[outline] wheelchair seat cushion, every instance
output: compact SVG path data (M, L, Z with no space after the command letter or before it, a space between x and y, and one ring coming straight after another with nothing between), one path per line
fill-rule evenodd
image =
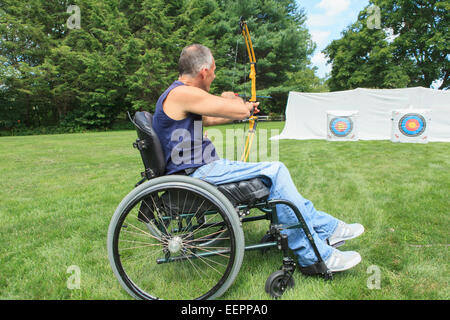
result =
M220 185L218 187L219 191L221 191L230 201L234 206L243 205L250 205L254 204L259 201L265 201L270 194L270 190L266 185L261 178L253 178L253 179Z

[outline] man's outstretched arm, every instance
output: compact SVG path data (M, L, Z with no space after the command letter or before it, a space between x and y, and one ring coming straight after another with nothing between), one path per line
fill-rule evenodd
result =
M247 102L245 104L242 99L228 98L229 94L226 94L227 98L220 96L212 95L201 89L189 86L180 86L172 91L166 100L164 107L164 110L176 120L184 118L187 113L193 113L208 117L221 118L232 120L242 120L248 117L252 111L260 104Z
M219 117L203 116L202 118L203 122L203 126L207 127L210 126L225 124L232 122L234 120L232 120L228 118ZM241 97L237 96L232 92L225 92L220 96L223 98L238 101L243 104L245 103L243 99ZM255 113L256 113L260 110L255 109Z
M213 117L203 116L202 118L203 126L206 127L219 125L231 123L234 120L226 119L228 118Z

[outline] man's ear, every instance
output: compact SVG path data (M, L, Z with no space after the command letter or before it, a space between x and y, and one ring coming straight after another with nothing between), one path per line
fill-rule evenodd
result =
M206 79L208 71L208 69L204 68L200 71L199 75L200 73L201 80L202 80Z

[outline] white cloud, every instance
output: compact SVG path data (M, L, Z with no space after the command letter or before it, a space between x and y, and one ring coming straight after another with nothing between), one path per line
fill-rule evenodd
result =
M326 18L323 14L312 14L308 16L307 23L310 28L313 27L323 27L332 25L335 23L334 19L330 18Z
M315 6L317 7L325 10L325 15L329 17L333 17L336 16L345 11L349 8L350 4L350 0L323 0L318 4Z
M392 28L385 28L383 29L386 35L386 41L390 43L391 43L401 34L394 34L394 32Z
M444 80L442 79L438 79L440 80L436 80L432 83L431 88L433 89L437 89L435 90L439 89L442 84Z
M326 65L327 63L327 59L324 53L320 52L318 52L312 57L311 62L314 64L318 66L319 65Z
M308 18L307 22L310 28L313 27L322 27L334 25L336 23L336 19L341 16L342 13L347 12L351 4L350 0L321 0L314 8L321 9L325 12L319 13L310 14Z
M323 45L327 44L329 38L331 34L331 32L327 31L312 30L310 31L312 39L318 46L318 47L322 47Z
M318 68L317 74L318 76L323 78L324 77L331 72L332 66L331 64L327 64L327 59L325 55L321 52L317 52L311 59L312 64Z

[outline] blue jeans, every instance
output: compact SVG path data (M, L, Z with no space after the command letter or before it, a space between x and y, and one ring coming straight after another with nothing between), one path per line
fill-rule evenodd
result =
M332 248L325 242L335 230L339 220L326 213L316 210L311 202L300 195L295 186L288 170L284 164L280 162L271 162L249 163L224 159L220 159L203 166L198 169L190 176L201 179L216 185L246 180L257 177L264 177L271 180L270 193L269 199L281 199L290 201L295 204L300 211L312 235L321 257L325 261L329 258L332 252ZM304 267L317 263L317 258L311 245L302 228L297 228L282 231L288 236L288 241L290 249L296 254L300 265ZM298 220L295 214L290 208L285 205L277 205L277 214L280 225L290 225L297 224Z

